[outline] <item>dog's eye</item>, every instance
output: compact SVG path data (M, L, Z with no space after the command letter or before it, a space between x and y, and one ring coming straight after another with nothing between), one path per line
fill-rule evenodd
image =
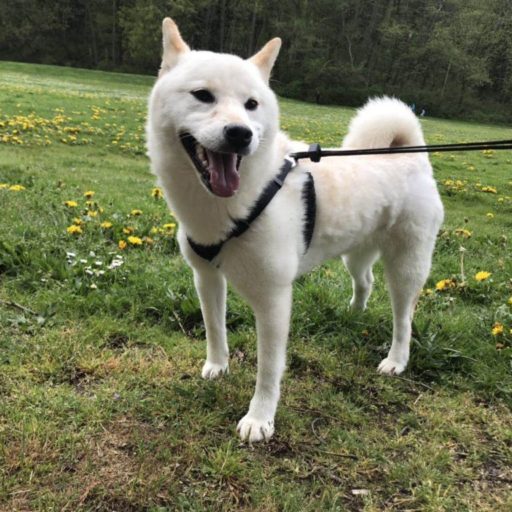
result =
M214 96L209 90L205 89L199 89L197 90L191 91L191 94L198 100L204 103L212 103L216 100Z
M249 99L248 99L244 105L244 107L248 110L252 111L256 109L258 107L258 103L255 99L251 98Z

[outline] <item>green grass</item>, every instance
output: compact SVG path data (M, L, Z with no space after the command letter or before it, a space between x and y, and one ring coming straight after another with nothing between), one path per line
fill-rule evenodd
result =
M228 298L232 373L221 381L205 382L198 377L204 355L204 331L191 277L176 248L172 216L162 200L151 196L154 184L144 152L143 128L147 97L153 78L0 62L0 184L0 268L0 509L8 511L45 510L99 511L228 510L303 511L332 510L503 511L511 509L512 369L512 271L511 246L512 208L511 153L441 154L432 157L447 216L437 245L432 272L416 313L411 364L401 379L379 376L375 370L391 339L391 313L380 270L367 313L349 314L350 283L341 263L334 260L296 283L287 371L273 440L251 448L240 444L234 432L237 420L245 413L254 387L256 357L253 319L249 308L232 293ZM334 146L341 140L353 111L282 100L282 125L295 137ZM512 138L512 129L427 118L422 121L429 143ZM78 218L83 234L69 234L66 229ZM436 292L435 283L448 278L454 286ZM478 283L473 276L484 269L493 275ZM143 239L141 246L128 243L128 235ZM491 334L497 322L504 326L503 334ZM89 206L83 193L94 190ZM117 247L120 239L129 244L123 251ZM72 200L79 204L75 209L63 204ZM25 190L10 190L11 185L23 185ZM108 220L112 228L99 227Z

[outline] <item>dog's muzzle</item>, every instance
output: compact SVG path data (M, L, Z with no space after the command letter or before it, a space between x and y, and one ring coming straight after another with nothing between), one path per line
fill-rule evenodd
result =
M201 181L207 190L220 197L232 197L237 191L240 183L239 168L242 156L237 153L245 151L241 148L237 151L217 151L211 150L203 146L188 132L180 133L180 139L182 144L200 177ZM244 127L249 133L241 131L231 132L231 137L237 140L237 145L244 144L246 149L248 147L252 138L252 132ZM233 147L232 142L225 146ZM249 142L242 142L247 140L249 137Z

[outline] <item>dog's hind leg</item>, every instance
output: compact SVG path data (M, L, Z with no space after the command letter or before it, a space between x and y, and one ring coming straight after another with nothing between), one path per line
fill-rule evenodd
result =
M258 341L257 350L258 366L255 392L250 404L249 411L240 421L237 428L241 439L250 443L269 439L274 431L274 418L280 394L280 382L285 368L286 358L286 346L289 328L292 297L292 285L265 289L265 293L250 302L255 312Z
M400 374L406 367L409 357L412 319L418 298L429 273L434 240L427 236L422 241L412 235L407 242L400 244L394 244L391 249L383 251L384 270L390 294L393 313L393 335L392 344L387 357L379 364L378 371L384 374Z
M219 271L212 267L203 267L199 269L194 267L194 278L195 286L199 296L203 318L206 327L207 347L207 356L206 361L202 369L202 377L206 379L213 379L228 371L229 350L228 348L225 322L226 308L226 281L223 275Z
M351 310L362 310L366 309L366 304L371 293L374 279L372 269L373 265L379 256L379 251L371 247L354 251L343 256L343 260L346 267L351 275L352 279L353 294L350 303Z

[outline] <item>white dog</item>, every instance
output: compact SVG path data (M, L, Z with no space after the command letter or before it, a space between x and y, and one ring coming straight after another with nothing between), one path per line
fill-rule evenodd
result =
M400 374L408 363L412 316L416 301L429 272L436 235L443 219L443 209L426 154L338 157L325 158L319 163L294 164L286 155L305 146L288 140L279 130L279 112L276 98L267 83L282 41L275 37L250 59L204 51L190 51L171 18L163 21L163 58L160 73L150 97L147 139L152 168L179 223L178 239L182 253L192 268L206 328L207 355L201 376L211 380L228 371L229 356L225 324L227 279L252 307L256 317L258 369L255 392L246 415L240 421L237 429L242 439L253 442L271 438L274 431L274 418L280 393L291 310L293 281L326 259L341 255L353 279L352 308L364 309L373 285L372 265L381 256L393 307L393 340L387 357L379 364L378 371L385 374ZM407 106L396 99L384 98L371 100L352 121L343 148L368 148L425 144L420 124Z

